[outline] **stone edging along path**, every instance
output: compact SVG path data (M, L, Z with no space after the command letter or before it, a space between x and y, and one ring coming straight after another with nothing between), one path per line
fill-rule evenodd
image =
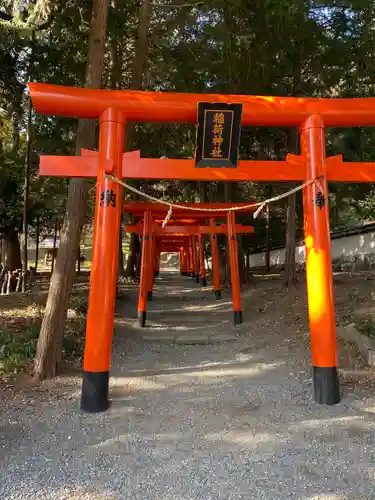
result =
M357 348L367 365L371 367L375 367L375 340L364 335L357 329L355 323L350 323L350 324L343 326L337 328L337 336L347 342L356 345Z

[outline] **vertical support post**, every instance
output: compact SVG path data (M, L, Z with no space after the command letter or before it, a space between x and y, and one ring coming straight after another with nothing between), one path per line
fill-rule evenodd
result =
M228 212L227 216L228 232L228 238L229 252L232 296L234 319L234 325L240 325L243 321L243 315L241 299L240 280L239 274L238 253L238 245L235 227L235 217L234 212Z
M199 235L199 261L200 267L199 271L200 279L201 286L203 287L207 286L206 278L205 265L205 240L203 235Z
M319 115L311 115L302 125L300 129L301 151L306 163L306 179L313 180L319 178L317 183L311 184L304 189L303 197L306 258L307 289L312 355L314 396L316 402L320 404L334 405L340 401L340 391L337 371L336 326L332 276L328 198L328 188L325 163L325 144L324 123Z
M151 249L152 218L150 211L146 211L144 215L144 224L143 231L142 252L141 265L140 282L138 304L138 319L140 327L144 327L146 322L147 300L149 282Z
M221 299L221 280L220 275L219 256L219 252L217 240L217 234L212 234L210 238L211 243L212 261L212 268L213 282L215 298L218 300ZM216 222L214 218L210 218L210 226L216 226Z
M90 279L90 286L83 369L83 378L81 400L81 409L90 412L98 412L105 411L109 406L109 375L112 344L115 303L118 257L118 245L120 224L122 209L122 187L117 183L106 178L103 163L99 161L99 168L96 187L92 264ZM101 116L100 121L99 158L112 160L114 168L114 175L121 178L122 162L122 156L124 148L125 126L125 118L122 112L109 107Z

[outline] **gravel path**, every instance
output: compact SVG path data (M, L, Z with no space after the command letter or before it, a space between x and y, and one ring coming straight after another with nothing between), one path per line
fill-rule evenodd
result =
M134 302L122 306L132 318L120 319L114 346L112 388L113 404L107 413L96 415L83 414L78 409L80 380L76 378L62 379L52 390L32 391L3 402L0 423L0 500L36 499L181 500L304 499L308 500L375 499L375 396L353 390L345 394L342 403L329 409L312 403L308 345L305 336L292 337L284 327L277 306L272 307L273 328L254 313L241 329L237 341L211 345L168 345L142 342L132 326L135 315ZM183 324L189 328L194 322L210 324L231 314L225 299L219 305L210 299L210 292L202 292L190 279L169 275L169 286L162 282L157 289L149 317L151 321L164 322L160 310L170 307L171 313L164 312L165 327L172 317L177 321L179 307ZM201 297L203 311L188 308L198 304Z

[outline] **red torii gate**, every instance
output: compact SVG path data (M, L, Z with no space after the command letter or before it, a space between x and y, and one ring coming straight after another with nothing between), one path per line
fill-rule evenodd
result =
M82 152L86 156L65 158L41 157L40 171L42 175L97 177L97 187L93 255L85 347L81 408L93 412L106 410L109 405L108 390L114 314L116 270L118 259L117 245L121 210L121 185L106 174L119 178L128 178L245 181L315 181L305 187L303 196L308 302L312 352L314 396L317 403L336 404L341 400L337 372L336 327L333 296L328 207L328 181L351 182L373 182L375 178L375 167L373 163L343 162L341 157L325 158L325 127L375 126L375 98L339 99L326 99L201 94L188 94L130 91L115 91L75 88L30 82L29 87L34 106L39 113L100 120L99 152ZM176 123L196 123L198 102L203 98L208 102L239 103L243 105L242 125L300 127L301 156L287 154L286 161L240 161L238 168L194 168L194 160L142 159L138 153L123 154L126 121L137 121Z
M227 219L229 210L235 206L241 208L241 212L253 212L256 208L255 202L239 203L222 203L197 203L193 205L185 203L180 203L178 208L174 207L172 217L169 222L183 223L185 226L197 222L196 220L209 221L210 226L215 227L217 219ZM130 213L136 218L143 218L145 210L150 210L157 223L162 223L165 219L167 215L169 207L162 203L152 203L148 202L144 203L128 201L124 201L123 206L124 212ZM219 252L216 234L210 232L210 241L212 250L213 272L213 281L216 299L221 299L221 284L219 266ZM190 252L187 248L188 261L192 263L197 261L197 254L195 245L190 245ZM230 252L238 253L236 237L234 242L229 241L229 248ZM199 281L199 273L197 269L192 266L188 272ZM242 323L242 312L236 314L235 322ZM238 274L238 264L233 260L233 266L237 266L233 272ZM191 214L192 214L192 219L185 219ZM190 207L196 210L187 210ZM241 301L236 300L237 305Z
M151 300L154 277L158 270L158 262L160 258L160 252L158 248L158 238L163 237L165 241L167 234L173 242L176 238L182 238L179 252L184 271L181 267L181 274L193 268L193 277L204 286L206 286L204 241L203 236L207 234L211 236L212 252L212 260L215 294L216 298L221 298L218 250L216 234L228 234L228 239L231 279L234 325L242 324L243 319L238 262L237 233L254 233L254 227L235 224L234 212L227 212L227 224L216 225L215 218L211 218L211 225L167 225L163 228L160 224L152 222L152 208L156 212L160 211L160 207L150 204L135 202L125 202L126 210L139 213L142 208L147 208L144 214L143 222L125 226L126 232L136 232L143 235L142 248L142 259L138 309L138 319L141 327L146 326L147 300ZM205 204L195 204L194 208L217 210L214 214L220 214L215 217L222 217L221 208L231 209L233 204ZM177 218L179 213L177 208Z

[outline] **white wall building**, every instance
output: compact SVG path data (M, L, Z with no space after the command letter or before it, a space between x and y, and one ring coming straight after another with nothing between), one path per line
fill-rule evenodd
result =
M367 262L375 261L375 224L369 224L362 227L342 232L332 233L331 238L331 242L332 262L337 261L351 263L356 262L365 266ZM279 248L270 251L270 263L271 267L280 266L284 264L285 254L285 248ZM265 267L265 252L250 254L250 267ZM305 248L303 242L299 242L296 248L296 264L302 264L305 262Z

